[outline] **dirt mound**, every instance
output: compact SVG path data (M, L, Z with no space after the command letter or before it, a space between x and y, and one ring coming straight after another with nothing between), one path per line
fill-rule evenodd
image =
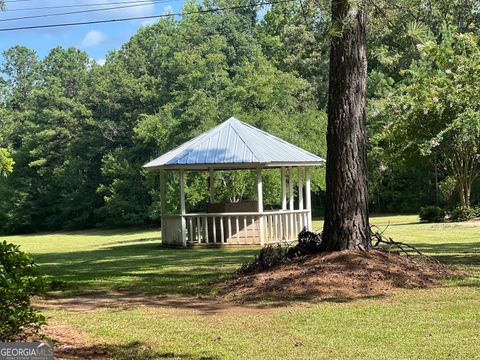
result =
M385 294L400 288L415 288L432 286L445 277L459 275L458 271L434 262L418 259L414 260L396 253L373 249L366 253L350 250L303 257L290 260L284 260L282 264L266 271L250 274L238 274L226 282L220 292L225 299L241 301L262 300L277 300L326 298L348 299L366 297Z

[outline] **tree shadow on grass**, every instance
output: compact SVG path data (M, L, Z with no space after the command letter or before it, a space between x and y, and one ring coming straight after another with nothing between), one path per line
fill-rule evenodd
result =
M112 242L101 247L86 251L63 252L40 254L36 256L40 269L55 280L58 289L62 291L62 296L97 293L109 295L116 292L122 296L127 295L158 296L154 302L158 304L158 297L173 295L177 296L210 295L218 283L228 276L244 262L252 259L258 252L258 248L240 249L225 248L191 249L178 249L162 247L157 237L138 240ZM442 243L438 244L416 243L418 249L445 264L466 266L480 270L480 242L472 243ZM335 302L352 301L347 298L326 300ZM172 306L185 307L174 299ZM205 308L206 313L216 312L215 308ZM301 294L298 299L310 301L313 299L303 299ZM92 302L98 301L92 296ZM474 285L479 283L471 280Z
M118 242L113 246L103 247L91 250L41 254L36 256L36 261L40 266L40 270L50 276L55 280L58 289L71 294L76 294L100 291L115 291L159 295L173 294L186 295L206 294L210 292L215 282L226 276L255 254L259 249L175 249L163 247L154 238L141 241Z
M473 242L469 243L442 243L438 244L416 243L415 246L423 253L435 259L444 264L466 269L466 274L454 278L448 279L453 281L451 284L456 287L467 287L480 288L480 242Z
M169 352L159 352L154 350L143 342L136 341L122 345L105 344L97 345L79 345L64 347L61 346L55 350L55 358L72 359L107 359L130 360L143 360L166 359L180 359L213 360L220 359L220 357L213 355L198 355Z
M139 233L143 233L147 234L153 232L158 232L159 236L161 233L161 229L158 227L147 227L143 226L141 227L113 228L99 228L65 231L66 230L53 231L39 232L28 234L28 238L38 238L40 239L57 235L61 235L62 238L65 238L81 236L82 238L95 237L110 237L120 235L124 236L133 235L138 235Z
M414 246L421 252L430 256L444 264L449 265L476 267L480 267L480 242L471 242L469 243L440 243L436 244L426 243L415 243Z

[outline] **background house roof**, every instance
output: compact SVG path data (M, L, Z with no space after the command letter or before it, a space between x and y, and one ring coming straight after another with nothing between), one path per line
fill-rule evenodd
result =
M294 166L320 166L326 161L322 158L235 118L231 117L221 124L147 163L143 167L150 170L163 168L180 169L206 169L210 168L223 169L267 167Z

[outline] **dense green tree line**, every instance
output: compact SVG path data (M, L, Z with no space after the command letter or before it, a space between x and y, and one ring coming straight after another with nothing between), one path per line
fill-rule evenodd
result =
M329 9L314 1L280 3L264 10L249 5L242 9L185 16L181 19L164 18L154 25L143 28L118 50L108 54L105 65L100 66L78 49L55 48L43 59L24 47L16 46L4 52L0 67L0 190L0 232L14 232L107 225L112 226L135 225L158 222L158 178L141 170L141 164L232 116L239 118L320 155L325 156L326 113L330 38L338 30L329 22ZM375 211L416 211L418 207L435 201L435 178L442 189L459 187L459 179L449 161L453 148L443 149L447 136L462 136L455 123L478 124L478 105L474 95L463 97L461 93L446 95L450 87L465 83L471 71L478 76L478 64L465 70L459 64L447 68L460 80L431 79L431 75L438 75L438 52L450 51L446 61L471 61L479 52L478 30L480 22L477 2L466 0L428 2L417 0L385 1L370 5L368 116L370 160L371 206ZM218 196L226 200L254 197L253 177L249 172L217 173ZM189 208L202 208L208 199L205 174L190 173L187 179L187 200ZM278 204L278 173L266 172L266 203ZM430 117L422 116L425 103L420 86L426 95L436 85L441 108L433 112L436 103L428 105ZM187 2L185 11L214 6L233 6L231 1L207 1L203 3ZM323 176L321 171L314 176L315 190L321 194ZM443 145L431 152L423 145L434 140ZM170 174L169 193L177 192L174 174ZM472 175L471 202L479 201ZM428 128L424 133L407 129L418 124ZM442 201L459 201L452 190ZM402 148L404 142L414 142L418 147ZM176 207L175 196L170 196L169 209ZM472 138L472 155L479 139ZM239 0L234 3L252 5L251 1ZM446 114L452 101L456 110ZM448 49L447 33L454 40ZM412 132L417 138L403 138ZM458 39L463 39L462 46L456 46ZM471 84L469 95L476 90ZM440 115L441 125L434 121Z

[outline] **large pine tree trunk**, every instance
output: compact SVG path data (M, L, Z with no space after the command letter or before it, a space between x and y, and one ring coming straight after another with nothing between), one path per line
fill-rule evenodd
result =
M365 110L366 98L367 61L366 54L366 1L348 0L332 0L332 22L342 31L339 35L333 37L331 46L328 115L326 180L326 209L324 229L324 240L328 250L358 249L363 250L369 249L370 235L368 212L368 182L366 116Z

